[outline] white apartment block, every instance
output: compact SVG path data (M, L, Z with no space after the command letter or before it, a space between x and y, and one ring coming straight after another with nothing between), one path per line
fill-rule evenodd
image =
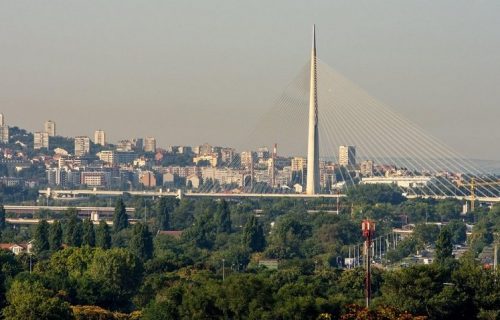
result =
M75 156L79 157L88 154L90 151L90 138L86 136L77 136L74 141L75 147Z
M36 150L44 148L48 149L49 147L49 134L46 132L35 132L34 135L34 149Z

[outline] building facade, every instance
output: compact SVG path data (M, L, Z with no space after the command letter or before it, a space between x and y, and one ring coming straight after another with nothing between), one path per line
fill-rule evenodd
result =
M339 165L342 166L355 166L356 164L356 151L355 146L347 146L343 145L339 147Z
M98 145L105 146L106 146L106 135L104 130L99 130L101 129L97 130L96 130L94 134L94 143Z
M51 120L47 120L44 125L44 132L48 134L49 137L53 137L56 136L56 124L55 122Z
M44 148L48 149L49 147L49 134L46 132L35 132L34 135L34 149L37 150Z
M146 137L144 141L144 151L147 152L155 152L156 150L156 139L153 137Z
M90 151L90 138L86 136L77 136L74 141L75 149L75 156L80 157L85 155L89 153Z

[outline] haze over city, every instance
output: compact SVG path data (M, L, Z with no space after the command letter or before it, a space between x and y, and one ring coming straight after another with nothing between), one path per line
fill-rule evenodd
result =
M90 1L35 3L2 1L0 5L0 106L9 123L34 131L42 129L43 121L51 119L57 122L59 134L67 136L90 135L98 128L105 129L110 141L141 136L156 136L159 146L208 143L244 148L245 138L309 58L310 28L314 22L318 27L318 57L404 116L464 155L473 158L500 160L500 150L496 148L500 133L496 120L500 117L499 64L495 62L500 54L500 29L496 14L500 11L499 2L455 2L394 1L358 3L348 1L268 2L261 1L245 2L218 1L202 2L187 1L177 2Z

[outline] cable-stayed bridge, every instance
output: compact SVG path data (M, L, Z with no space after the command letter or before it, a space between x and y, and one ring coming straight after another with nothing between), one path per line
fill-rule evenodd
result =
M170 192L156 191L129 191L133 195L206 197L342 197L349 188L366 184L380 184L395 185L408 197L454 198L471 201L500 202L500 182L498 177L485 171L396 112L392 108L378 100L317 58L315 34L313 34L313 42L310 59L286 87L281 96L259 122L254 131L244 138L246 149L214 166L201 166L187 178L186 190ZM41 194L69 198L84 195L120 195L122 191L78 190L40 190ZM215 151L211 149L199 153L201 159L211 159ZM271 151L260 147L274 145Z

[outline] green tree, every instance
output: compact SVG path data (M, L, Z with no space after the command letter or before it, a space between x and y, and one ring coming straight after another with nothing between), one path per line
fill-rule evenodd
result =
M143 261L147 260L151 258L153 254L153 242L151 233L146 225L142 223L136 223L133 228L133 233L129 243L129 250L133 253Z
M171 228L170 225L170 203L169 199L165 197L161 197L156 205L156 212L157 226L159 230L168 230Z
M63 230L64 232L64 242L68 245L77 247L81 246L82 236L83 236L82 221L77 215L76 211L71 210L68 214L69 218L65 221Z
M50 227L49 234L49 244L50 250L55 251L59 250L61 248L63 240L63 232L62 227L60 222L56 220Z
M418 240L421 244L425 245L434 244L436 241L440 232L440 230L438 226L434 224L427 224L421 223L423 224L418 224L416 225L413 233L413 237Z
M49 245L49 225L47 221L45 220L41 220L37 225L35 229L34 236L34 249L37 254L38 254L44 251L49 250L50 246Z
M4 204L0 204L0 231L6 228L6 214L5 209L3 205Z
M452 243L455 244L461 244L465 243L466 239L466 232L467 230L466 225L463 221L453 220L448 223L444 228L445 228L449 230L452 236Z
M68 221L67 226L66 234L67 244L71 246L78 247L80 247L82 243L83 231L82 224L82 220L75 216Z
M42 283L35 281L23 280L25 281L15 280L7 294L7 300L10 304L3 310L4 320L55 320L72 319L72 312L68 303L55 296L51 291L43 287Z
M97 246L104 249L109 249L111 246L111 234L110 229L107 223L103 220L101 220L97 228L96 233L96 246Z
M138 284L142 281L143 267L142 263L136 256L124 249L120 248L115 248L108 250L94 249L95 253L91 263L88 267L86 274L92 281L97 286L94 292L95 298L98 304L112 308L117 308L125 306L129 303L129 299L137 292Z
M116 203L114 212L113 221L113 230L114 232L118 232L128 227L128 216L127 216L125 204L124 205L123 199L120 198Z
M439 234L438 238L436 242L435 258L435 262L442 265L446 261L452 258L452 252L453 248L452 241L452 236L450 230L444 227Z
M405 310L413 314L420 315L426 315L433 319L471 319L464 316L465 297L453 284L449 283L449 278L440 266L436 265L418 265L407 268L387 272L384 277L384 282L382 288L382 303L388 305L393 306L400 310Z
M248 248L253 252L258 251L262 251L265 247L265 238L263 229L261 224L259 223L254 215L251 215L244 227L242 238L243 245Z
M231 231L231 220L230 213L227 202L223 199L222 199L219 204L218 203L217 210L215 216L215 223L217 228L217 232L220 233L230 233Z
M83 231L82 240L82 245L87 245L94 248L96 240L95 237L95 233L93 223L90 219L86 219L83 221L83 225L82 227Z

